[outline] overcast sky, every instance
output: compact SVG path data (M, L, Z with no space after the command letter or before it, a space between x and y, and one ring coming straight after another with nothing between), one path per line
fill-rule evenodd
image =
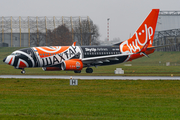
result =
M180 10L180 0L1 0L0 9L0 16L89 16L93 21L99 28L100 36L101 34L100 39L103 40L106 38L107 34L107 18L110 18L110 40L114 38L120 38L121 40L125 40L129 38L129 36L133 34L142 22L150 12L152 8L158 8L161 10Z

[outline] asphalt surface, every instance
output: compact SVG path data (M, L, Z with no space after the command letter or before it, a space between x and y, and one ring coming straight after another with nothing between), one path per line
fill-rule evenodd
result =
M71 79L69 78L78 79L82 79L87 80L92 79L97 80L95 79L102 80L106 80L110 79L117 80L180 80L180 77L176 77L164 76L63 76L65 75L61 76L53 76L37 75L0 75L0 78L21 78L26 79L24 78L31 79L29 78L44 79Z

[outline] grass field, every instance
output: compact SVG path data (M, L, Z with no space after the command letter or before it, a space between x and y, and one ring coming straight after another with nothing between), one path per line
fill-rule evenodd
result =
M22 119L43 119L47 120L54 119L73 119L77 120L84 119L100 119L104 120L115 119L119 120L124 119L147 119L152 120L156 119L160 120L169 119L176 120L180 119L180 81L143 81L139 80L135 81L128 81L108 80L104 81L100 80L79 80L78 86L69 86L69 80L62 80L58 79L54 80L28 79L0 79L0 119L4 120L9 119L17 120Z
M124 76L125 75L130 76L171 76L172 73L174 77L175 76L180 76L180 52L156 52L150 55L149 54L150 58L144 57L134 60L131 62L124 63L110 66L102 66L97 68L93 67L92 67L94 71L92 74L89 74L85 73L85 69L83 69L81 74L74 74L74 72L72 71L44 71L40 68L29 68L25 69L27 75L106 75L110 76L115 75L113 71L117 68L122 68L125 72ZM11 47L3 47L5 48L0 47L0 75L4 75L3 74L7 75L11 74L16 75L21 75L20 70L16 69L13 68L13 67L6 64L1 61L6 57L6 56L10 54L15 50L17 50L21 48ZM165 66L166 62L170 62L171 64L171 66ZM124 64L132 64L132 66L124 66Z
M72 119L76 120L85 119L98 119L107 120L111 119L115 120L132 119L146 119L153 120L151 119L163 120L165 119L180 120L180 81L168 81L164 80L150 81L135 80L137 81L126 80L78 80L78 86L69 86L69 80L53 79L50 80L46 79L4 79L0 78L0 119L5 120L14 119L12 120L27 119L31 120L34 119L43 119L47 120L62 119ZM26 74L29 75L115 75L113 71L117 68L122 68L127 76L147 76L151 75L156 76L169 76L172 74L175 76L180 76L180 52L156 52L151 54L149 59L145 57L126 63L128 64L132 64L132 66L124 66L124 64L94 68L94 73L88 74L83 70L81 74L75 74L71 71L44 71L40 68L30 68L26 69ZM4 58L13 51L20 48L0 48L0 75L8 74L21 75L20 70L14 68L2 62L3 58ZM171 66L165 66L165 62L171 62Z
M26 75L72 75L70 76L77 75L86 75L103 76L171 76L172 73L174 77L175 76L180 76L180 66L143 66L125 66L121 64L117 64L119 65L107 66L99 67L97 68L93 67L94 72L92 74L90 73L86 73L84 68L82 71L82 73L75 73L72 71L43 71L42 68L29 68L25 69L26 71ZM0 75L23 75L19 72L22 70L16 69L15 69L11 66L4 64L6 65L0 65ZM125 74L114 74L114 70L117 68L122 68L125 72Z

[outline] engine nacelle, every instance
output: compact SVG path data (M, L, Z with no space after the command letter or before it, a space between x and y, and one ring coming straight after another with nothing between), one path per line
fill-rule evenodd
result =
M75 71L79 70L82 70L83 66L83 64L81 60L77 59L70 59L72 60L67 60L63 62L62 61L61 68L63 70L74 70L72 71L77 70Z
M63 70L59 67L43 67L41 68L45 71L58 71Z

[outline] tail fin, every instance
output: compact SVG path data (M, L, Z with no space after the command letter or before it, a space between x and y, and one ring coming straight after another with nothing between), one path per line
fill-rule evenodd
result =
M120 44L120 49L122 53L127 52L135 53L140 51L140 47L141 48L146 44L149 39L150 41L149 46L152 46L154 35L156 27L159 11L159 9L152 9L152 11L150 13L138 29L131 38L125 41Z

